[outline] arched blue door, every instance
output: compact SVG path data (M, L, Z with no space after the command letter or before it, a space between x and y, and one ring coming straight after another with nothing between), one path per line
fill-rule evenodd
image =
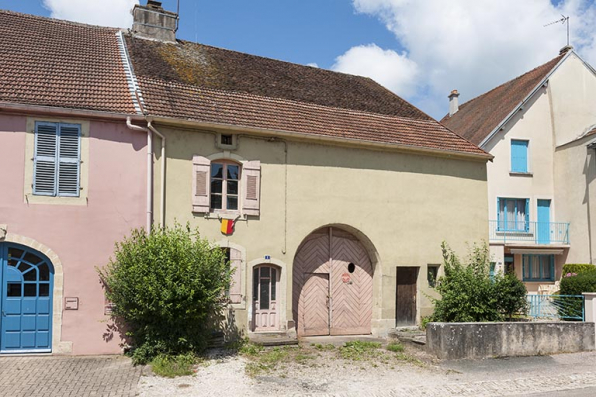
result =
M50 260L40 253L24 246L6 243L0 245L0 285L1 293L0 310L0 353L51 352L52 306L52 295L54 270Z

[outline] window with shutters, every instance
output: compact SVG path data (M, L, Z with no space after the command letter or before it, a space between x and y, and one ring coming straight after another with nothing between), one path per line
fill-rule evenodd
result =
M499 231L516 231L527 232L529 229L529 199L525 198L503 198L499 197L497 200L497 222Z
M223 162L211 162L211 183L210 206L212 211L222 210L237 211L239 208L239 194L241 166L237 163Z
M54 123L50 122L35 122L35 132L33 166L33 195L56 197L80 197L80 180L81 124Z
M528 159L528 152L529 140L517 140L511 139L511 172L516 173L522 173L526 174L529 172Z

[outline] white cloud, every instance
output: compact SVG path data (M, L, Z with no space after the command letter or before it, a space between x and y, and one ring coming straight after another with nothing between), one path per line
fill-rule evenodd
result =
M596 65L596 9L592 0L563 0L556 6L548 0L502 0L498 1L440 0L353 0L355 11L378 17L397 38L396 46L406 50L399 57L399 62L392 56L376 57L376 62L383 62L387 71L404 65L415 64L417 73L407 74L411 69L405 68L403 78L395 75L382 81L378 74L384 67L380 65L374 66L368 59L354 60L370 67L360 67L360 73L373 78L390 89L412 101L432 115L439 118L447 112L447 96L451 89L458 89L461 94L460 101L465 101L541 64L555 57L566 42L565 26L557 24L546 27L542 26L561 18L561 14L569 15L571 19L571 43L586 60ZM416 91L405 95L401 83L413 78L408 87L417 87ZM337 59L342 59L363 46L351 48Z
M307 63L306 66L315 67L315 68L319 68L319 65L316 63Z
M415 93L419 74L417 64L407 57L407 53L399 54L392 50L384 50L374 44L353 47L341 56L337 57L335 63L332 67L333 70L351 74L370 77L382 85L401 96L408 97Z
M134 5L140 2L136 0L43 0L43 5L51 11L51 17L95 25L128 28L132 26L132 16L130 12Z

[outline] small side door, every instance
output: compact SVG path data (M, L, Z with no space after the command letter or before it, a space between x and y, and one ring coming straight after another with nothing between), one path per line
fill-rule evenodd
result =
M253 268L253 289L254 331L277 331L279 327L278 289L280 277L280 270L276 267L263 265Z
M549 244L551 239L550 234L550 210L551 200L537 200L537 209L538 207L537 216L538 220L537 225L537 240L538 244Z
M330 334L330 311L329 288L329 273L311 273L304 276L306 280L304 285L301 297L303 300L304 310L302 311L303 317L301 320L304 325L304 336L318 336Z
M396 326L412 326L416 324L416 306L417 282L419 267L397 267L396 274Z

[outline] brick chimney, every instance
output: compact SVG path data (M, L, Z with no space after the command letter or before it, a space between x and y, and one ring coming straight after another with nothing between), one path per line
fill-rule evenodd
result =
M133 21L132 32L138 36L150 39L167 42L176 42L176 36L178 17L177 13L167 11L162 8L162 3L158 1L148 0L146 6L135 5L132 11L133 17Z
M449 115L450 117L454 115L459 109L458 99L459 95L458 91L453 89L448 97L449 99Z

